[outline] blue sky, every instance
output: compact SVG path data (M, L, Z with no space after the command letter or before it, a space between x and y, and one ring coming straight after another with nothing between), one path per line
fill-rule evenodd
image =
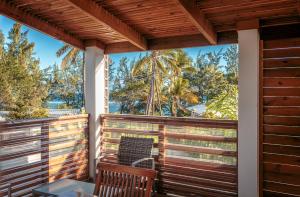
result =
M56 52L62 45L63 47L63 42L55 39L47 35L33 29L23 26L23 30L29 30L28 36L28 40L35 43L35 56L40 59L40 64L41 68L45 68L55 63L60 64L61 58L56 58ZM194 60L200 50L203 53L221 50L222 49L224 50L231 45L220 45L218 46L210 46L204 47L186 48L184 49ZM7 38L8 33L15 21L0 15L0 29L4 34ZM141 52L133 52L129 53L111 54L110 57L117 66L119 61L122 57L126 57L130 59L138 58ZM226 63L222 59L221 64L223 65Z

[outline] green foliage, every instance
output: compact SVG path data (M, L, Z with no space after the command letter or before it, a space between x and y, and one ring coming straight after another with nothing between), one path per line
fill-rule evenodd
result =
M238 89L237 85L227 85L227 87L217 96L211 100L207 103L206 104L207 108L206 112L204 116L208 118L217 119L221 118L222 119L228 119L237 120L238 108Z
M188 54L181 49L175 49L175 58L173 63L175 64L174 69L170 70L169 83L169 88L166 97L169 97L169 101L170 111L173 116L183 116L190 115L190 112L186 108L187 104L197 104L200 100L190 86L190 81L184 76L187 74L192 74L196 71L192 65L192 59L188 55Z
M136 62L134 59L128 66L128 59L124 57L120 60L119 65L117 69L117 73L114 79L113 86L111 92L111 99L121 104L120 113L125 113L140 114L144 113L144 110L146 106L147 98L149 90L149 79L146 75L145 70L141 69L134 75L132 73L132 69Z
M57 52L57 57L63 57L62 63L61 63L60 67L56 64L47 68L45 71L47 78L47 83L49 87L49 91L48 100L59 100L64 101L64 105L58 106L62 109L79 108L83 107L83 53L78 49L71 46L71 45L66 44L60 48Z
M113 83L111 93L111 99L121 104L120 113L145 114L151 114L162 115L163 112L167 112L171 113L175 116L179 115L190 114L186 109L186 104L193 104L198 103L198 98L190 88L188 80L184 78L183 73L190 73L194 71L191 58L182 50L167 50L165 51L154 51L144 57L140 57L137 61L133 61L128 65L128 58L121 58Z
M135 64L132 69L132 74L135 75L142 71L146 71L151 76L149 93L147 97L147 102L145 112L145 114L150 115L155 113L155 109L158 108L161 116L162 114L162 97L161 93L162 89L161 88L163 84L163 78L168 74L168 70L174 71L178 71L178 67L175 61L175 50L165 50L157 51L155 50L143 57L138 60Z
M222 51L220 50L219 52L215 53L211 53L202 54L199 52L194 65L196 72L193 73L186 76L189 80L191 85L196 91L198 96L203 103L207 102L208 101L221 93L224 88L228 82L227 81L224 72L222 72L220 64L220 61L222 57Z
M30 43L27 38L28 31L22 32L20 24L16 23L10 31L7 44L2 33L0 35L0 54L1 58L0 65L0 106L2 110L10 111L9 118L15 119L34 118L47 116L47 110L43 109L42 105L47 95L47 86L44 80L43 72L39 68L39 60L34 57L34 43Z
M237 99L236 101L237 91L238 90L230 87L236 87L238 76L238 50L236 46L231 46L224 52L220 50L216 52L211 52L203 54L200 51L194 63L192 59L184 50L178 49L162 51L154 51L139 59L129 63L127 58L121 58L114 77L111 77L111 100L115 101L121 105L120 113L143 114L169 114L173 116L188 116L192 113L186 108L200 102L206 104L208 109L205 115L207 117L236 119ZM222 66L221 63L222 56L227 65ZM227 105L228 109L222 105ZM220 110L216 112L215 108Z
M236 45L231 45L226 52L225 52L223 56L226 62L226 67L225 65L227 80L232 84L237 84L238 80L238 69L239 65L238 50L238 46Z

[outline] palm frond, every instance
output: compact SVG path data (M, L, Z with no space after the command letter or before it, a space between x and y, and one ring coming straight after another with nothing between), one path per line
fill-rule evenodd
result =
M141 70L146 64L150 64L151 60L152 59L148 57L150 56L146 56L138 60L135 64L132 69L132 74L135 75L140 71L141 71Z
M157 61L156 62L157 68L163 73L167 73L167 71L165 67L162 63L163 62Z
M75 58L74 54L76 53L76 49L73 48L73 49L68 52L64 57L62 60L61 64L61 68L64 69L65 69L70 62L72 62L72 58L73 59Z
M61 57L63 55L69 50L73 47L72 46L68 44L63 45L59 50L58 48L58 51L56 52L56 56L58 57Z

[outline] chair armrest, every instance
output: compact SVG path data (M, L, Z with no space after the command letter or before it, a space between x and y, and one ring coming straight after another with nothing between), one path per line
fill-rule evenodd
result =
M152 160L152 168L154 171L155 167L155 163L154 158L144 158L137 160L132 163L132 167L136 167L136 165L144 161L151 160Z
M102 155L96 158L95 157L95 162L96 164L102 160L104 158L108 156L114 156L114 154L104 154L106 155Z
M108 154L106 155L102 155L94 159L94 166L95 164L94 168L94 172L95 176L97 173L97 169L95 168L97 168L97 164L100 162L102 162L100 161L108 155L114 155L112 154Z

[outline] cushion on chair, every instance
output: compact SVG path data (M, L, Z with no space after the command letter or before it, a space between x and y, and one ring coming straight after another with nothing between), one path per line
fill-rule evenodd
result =
M133 162L138 160L140 159L147 158L151 157L151 155L153 144L153 139L151 138L144 138L130 137L122 136L121 139L119 147L118 158L120 164L122 165L126 165L130 166ZM149 160L137 164L137 167L148 168L152 168L152 162L153 161Z

